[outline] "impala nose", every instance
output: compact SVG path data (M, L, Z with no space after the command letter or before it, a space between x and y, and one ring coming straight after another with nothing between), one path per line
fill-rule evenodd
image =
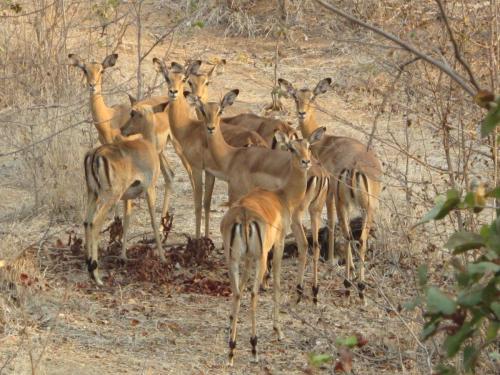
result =
M175 99L177 97L178 91L178 90L169 89L169 95L170 97Z
M309 160L301 160L302 164L306 170L307 169L311 166L310 165L311 161Z
M299 110L298 115L300 119L304 119L306 115L306 112L302 111L300 111Z
M213 134L215 130L215 127L213 126L207 126L207 130L209 134Z

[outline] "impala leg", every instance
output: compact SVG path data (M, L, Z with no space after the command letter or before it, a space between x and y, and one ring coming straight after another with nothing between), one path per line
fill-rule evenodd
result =
M196 238L200 238L201 233L201 225L202 203L203 186L202 177L202 170L198 169L194 169L193 172L194 189L193 190L194 194L195 208L195 214Z
M84 224L85 234L85 244L87 255L86 260L88 265L91 258L92 260L92 248L94 240L93 235L93 223L97 207L97 195L91 192L88 192L87 197L87 206Z
M87 260L88 270L91 276L95 281L99 285L104 285L99 275L98 268L98 234L99 234L105 219L110 210L118 203L120 196L112 196L108 199L103 199L103 204L98 209L91 223L91 231L92 241L91 254Z
M159 153L160 165L160 169L164 179L165 183L165 187L163 204L162 209L162 218L166 216L168 211L169 205L169 201L171 193L174 173L166 157L163 152Z
M258 362L257 341L256 317L256 313L258 300L258 296L260 285L265 273L267 260L265 256L261 256L254 261L256 262L255 277L251 294L251 326L252 332L250 340L252 347L252 362L256 363Z
M229 275L232 292L232 306L230 318L230 329L229 348L228 363L231 367L233 365L234 353L236 347L236 343L237 323L240 309L241 295L241 291L244 289L240 289L239 282L239 267L237 259L229 259Z
M346 273L345 272L346 277L344 282L347 288L351 285L351 278L350 274L351 266L353 262L352 260L351 243L352 237L349 224L348 216L343 206L338 206L338 216L339 222L344 239L345 245L345 257L346 257L345 261Z
M367 247L368 238L369 234L373 221L372 210L368 208L366 213L363 217L362 229L359 242L360 242L360 261L359 270L360 280L358 284L359 295L362 300L365 305L367 300L364 298L365 280L365 259Z
M318 300L317 297L319 291L318 276L318 265L320 254L320 247L318 239L320 220L321 210L321 206L319 210L315 207L310 210L311 228L313 240L313 285L312 289L313 295L313 301L316 305Z
M335 237L334 231L335 229L335 204L334 193L331 187L328 192L326 203L327 208L328 232L329 237L328 242L328 263L332 266L336 266L338 263L338 259L336 259L334 255Z
M155 215L155 209L156 193L154 185L151 185L146 192L146 197L148 205L148 209L150 216L151 224L153 228L157 250L159 256L162 263L166 263L166 259L163 250L159 232L158 226L156 222Z
M295 215L292 219L292 223L291 227L295 238L297 243L298 251L298 270L296 287L297 295L297 303L300 302L303 295L304 287L304 276L307 257L307 253L308 247L307 239L303 228L301 219L299 215ZM274 251L273 258L273 272L274 270L274 261L277 256L276 250Z
M132 207L132 201L130 200L124 200L124 214L123 227L122 244L122 248L120 258L124 261L128 260L127 259L127 254L126 254L128 235L128 230L130 222L130 218Z
M273 259L273 276L274 280L273 285L273 300L274 304L273 309L273 328L278 336L278 340L282 340L284 337L280 324L279 319L280 293L281 282L280 278L281 270L281 264L283 255L284 247L284 234L279 233L279 240L275 243L274 250L275 251Z
M211 202L214 186L215 180L215 176L206 171L205 172L204 196L203 201L205 216L205 237L209 237L209 231Z

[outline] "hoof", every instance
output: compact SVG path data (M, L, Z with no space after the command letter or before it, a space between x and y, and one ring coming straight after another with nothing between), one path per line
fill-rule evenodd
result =
M277 335L278 341L282 341L284 339L284 335L281 329L282 328L277 327L273 327L273 329Z
M235 360L231 357L230 359L229 357L227 364L229 367L233 367L234 361Z
M254 354L256 355L252 355L252 357L250 361L250 362L254 364L258 364L259 360L258 354Z

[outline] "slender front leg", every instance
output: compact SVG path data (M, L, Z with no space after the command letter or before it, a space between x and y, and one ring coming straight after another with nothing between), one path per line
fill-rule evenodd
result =
M128 235L128 230L130 222L130 218L132 207L132 201L130 200L124 200L124 215L123 226L122 245L122 249L120 257L123 261L127 261L127 254L126 254Z
M335 232L335 205L334 192L331 186L328 192L326 204L327 208L328 232L329 237L328 240L328 263L333 266L337 266L338 262L334 255L335 237L334 230Z
M281 264L283 255L284 247L284 233L278 234L280 236L279 240L275 243L274 247L273 266L273 300L274 304L273 311L273 328L278 336L278 340L282 340L284 336L280 326L279 319L280 292L281 280L280 281L281 268Z
M318 239L321 211L322 206L319 209L315 207L310 210L311 228L313 240L313 285L312 289L313 295L313 301L316 305L318 301L317 295L319 291L318 276L318 265L320 254L320 247Z
M146 193L146 198L147 200L151 223L154 232L155 240L157 248L157 252L159 256L162 263L166 263L166 259L163 250L162 246L159 232L157 224L155 218L155 208L156 192L153 183L148 189Z
M215 177L207 171L205 171L204 195L204 203L203 201L205 216L205 237L209 237L209 224L210 216L211 202L214 186L215 181Z
M159 153L160 164L160 168L165 184L164 198L163 202L162 211L162 218L166 216L168 211L169 205L169 201L171 193L173 182L174 173L173 172L166 157L163 152Z
M303 295L304 287L304 276L307 257L307 253L308 247L307 239L303 229L302 222L301 218L302 214L294 214L292 221L291 228L297 243L299 260L298 258L298 268L296 289L297 293L297 303L300 302ZM276 256L276 252L274 252L273 257L273 271L274 269L274 261Z
M202 177L202 170L198 169L193 169L193 173L194 189L193 189L195 205L195 218L196 234L196 238L200 238L201 234L201 225L202 203L203 186Z

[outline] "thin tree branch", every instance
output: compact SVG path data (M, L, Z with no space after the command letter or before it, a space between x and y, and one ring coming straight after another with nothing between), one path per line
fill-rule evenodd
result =
M477 82L474 76L470 67L464 59L461 54L457 43L449 23L449 19L448 18L441 0L435 0L440 10L442 18L448 32L450 40L452 43L454 50L455 57L468 73L470 81L477 91L479 91L480 87Z
M397 44L406 50L421 58L423 60L436 67L446 74L460 86L468 94L473 97L476 95L476 91L474 90L468 85L466 80L448 66L418 50L416 47L401 40L392 34L362 21L332 5L322 0L314 0L318 3L332 12L342 17L347 19L356 24L372 31Z
M387 102L392 93L397 82L401 76L404 71L405 67L421 59L418 56L402 64L398 68L398 74L397 74L383 99L382 103L374 119L371 132L369 138L367 145L367 150L371 149L371 146L375 133L379 117L382 113Z
M149 49L140 57L140 61L142 62L152 51L157 45L164 41L165 38L167 37L179 27L188 17L185 17L182 19L175 25L157 39Z

